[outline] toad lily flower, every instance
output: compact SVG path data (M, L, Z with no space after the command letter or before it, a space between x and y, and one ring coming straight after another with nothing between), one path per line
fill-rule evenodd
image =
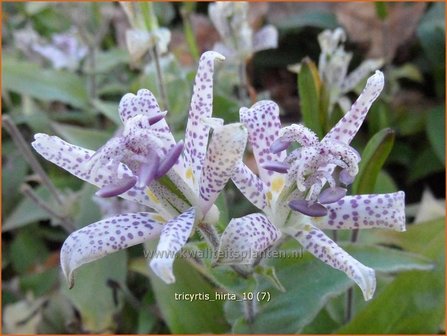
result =
M96 194L102 197L118 196L151 208L156 212L139 212L123 214L101 220L72 233L64 243L61 252L62 270L70 285L73 286L73 271L83 264L96 260L116 251L160 237L156 253L149 264L154 272L168 284L175 281L172 269L175 255L187 241L196 223L205 222L214 224L219 214L214 202L233 172L237 163L241 161L247 138L247 131L242 124L226 124L210 118L212 112L214 63L216 59L222 60L223 56L215 52L206 52L201 57L195 82L185 137L185 145L181 142L176 143L173 137L156 100L150 91L142 89L136 94L127 94L120 100L119 113L124 126L122 134L113 138L95 152L68 143L57 137L38 133L32 145L43 157L68 171L79 178L100 188ZM208 145L210 127L215 128Z
M344 272L360 286L366 301L371 298L375 289L375 275L374 270L361 264L342 249L324 233L321 229L335 229L382 228L405 231L404 192L399 192L388 194L345 196L346 190L336 184L346 185L352 182L358 170L359 155L349 144L360 127L372 103L378 96L384 85L383 74L378 71L368 81L365 89L347 113L320 142L312 131L301 125L293 125L281 129L278 106L270 101L260 101L248 109L243 107L240 111L240 119L248 127L249 138L259 170L259 177L253 173L241 162L232 179L244 195L263 212L231 220L222 236L219 249L219 256L223 256L218 262L225 264L243 263L252 264L258 254L268 247L274 245L283 234L293 237L308 251L327 264ZM301 146L287 155L285 150L294 140Z
M66 69L74 71L78 68L80 63L86 56L88 51L87 47L78 37L75 29L71 29L70 31L53 35L51 43L36 43L32 45L32 49L37 53L49 61L55 69Z
M333 31L326 30L319 34L318 39L321 50L318 67L320 76L323 81L327 86L329 90L330 101L329 110L331 112L335 103L339 103L343 111L347 111L351 104L350 100L344 95L352 90L371 73L383 65L383 59L370 59L363 62L354 70L348 76L347 73L349 64L352 58L352 54L345 51L343 43L346 41L346 33L342 28L338 28Z
M209 5L209 15L212 22L222 38L222 42L215 45L214 49L220 52L230 59L236 60L244 63L252 57L254 53L263 50L277 48L278 42L278 33L275 27L271 25L267 25L255 33L249 24L248 17L249 4L246 2L217 2Z
M157 52L161 55L167 52L171 37L171 33L168 28L160 27L159 28L154 17L152 19L152 28L150 31L146 25L146 24L142 9L137 6L141 6L141 4L137 4L130 2L119 2L124 11L132 28L126 31L126 44L133 64L135 64L152 48L156 46Z

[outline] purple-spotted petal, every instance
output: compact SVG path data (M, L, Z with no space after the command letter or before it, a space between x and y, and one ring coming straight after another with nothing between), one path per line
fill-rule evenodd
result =
M368 80L366 85L363 91L351 108L346 114L330 131L324 138L323 141L338 141L346 144L350 143L362 124L372 104L377 98L381 92L384 86L384 77L382 72L376 71Z
M225 60L222 55L213 51L208 51L201 56L195 81L185 136L185 152L184 150L186 168L189 176L192 176L197 190L206 154L206 148L208 141L210 127L202 121L206 118L210 118L212 114L213 100L213 84L214 60ZM192 169L189 174L188 169Z
M278 32L275 27L271 25L267 25L254 34L253 39L253 52L257 52L262 50L273 49L278 48Z
M149 117L148 121L152 124L151 130L157 131L169 137L169 145L173 145L175 142L169 127L166 122L161 116L165 116L166 112L161 111L156 99L152 93L152 92L146 89L139 89L136 95L129 92L123 96L119 104L119 114L123 124L138 115ZM153 122L159 118L160 118L158 122Z
M305 200L293 200L289 202L289 207L293 210L297 211L307 216L314 217L321 217L326 215L327 213L327 208L321 204L317 203L315 203L311 204L309 201Z
M267 201L266 196L268 189L264 182L249 169L244 163L240 162L236 168L232 176L233 181L237 187L248 200L254 205L263 211L267 205Z
M330 266L343 272L349 277L356 282L362 291L366 301L371 299L374 293L376 286L376 280L374 270L364 265L355 259L342 249L319 229L315 227L310 227L305 231L289 232L305 249Z
M341 93L344 94L352 90L365 78L376 70L380 68L384 63L384 59L370 59L363 62L354 70L346 77L341 86Z
M241 162L246 145L247 139L247 130L240 122L219 127L214 130L212 138L209 145L205 163L204 165L199 187L200 199L200 204L204 216L210 208L228 181L232 176L237 165Z
M193 228L195 220L195 208L190 208L190 209L171 220L163 226L163 229L161 233L160 240L153 258L150 262L150 266L157 276L161 278L165 283L170 284L175 282L175 278L172 269L175 256L187 242Z
M329 214L323 218L319 218L314 224L320 228L325 229L349 229L384 228L399 231L405 231L405 193L401 191L396 193L384 194L373 194L367 195L347 196L335 203L326 205Z
M216 262L220 264L252 264L258 255L277 241L281 235L280 231L269 221L267 217L259 213L244 216L240 218L232 219L222 235L220 243Z
M320 193L318 199L320 203L325 204L330 204L336 202L341 199L345 196L347 191L345 188L337 187L330 187L332 188L327 188Z
M91 171L89 161L95 153L94 151L70 144L55 136L51 136L44 134L35 134L35 141L31 143L35 150L46 159L64 169L73 175L100 188L104 186L115 184L116 172L110 166L104 165L99 166L96 170ZM123 198L140 203L140 204L147 205L156 209L157 205L152 202L146 193L144 188L133 187L133 188L119 196ZM118 169L123 176L132 176L132 172L123 164L119 164Z
M272 161L283 161L286 156L286 152L272 153L270 149L275 140L278 138L279 132L281 125L279 117L279 109L277 104L272 101L259 101L250 108L240 108L240 121L247 127L249 136L249 142L252 146L254 155L259 168L259 173L262 180L270 187L273 179L277 176L273 171L269 171L261 167L262 164Z
M67 280L70 288L74 283L73 271L82 265L99 259L107 255L112 253L157 237L160 233L163 227L156 219L157 215L145 212L124 214L98 221L70 234L63 244L60 255L62 270L64 275Z

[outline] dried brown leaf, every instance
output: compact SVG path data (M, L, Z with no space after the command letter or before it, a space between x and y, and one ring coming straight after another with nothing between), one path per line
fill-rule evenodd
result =
M388 4L388 15L383 22L377 15L374 3L344 3L338 5L335 10L338 21L344 26L351 41L368 45L368 52L367 56L373 58L383 57L388 62L393 59L399 46L407 42L413 35L420 19L423 14L426 7L426 3L398 3Z

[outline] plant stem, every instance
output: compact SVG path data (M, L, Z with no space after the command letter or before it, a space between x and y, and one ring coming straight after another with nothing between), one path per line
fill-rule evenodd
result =
M205 239L208 243L213 249L216 252L219 246L219 236L215 227L207 223L203 222L201 222L198 226L199 229Z
M240 101L244 104L247 103L248 97L248 85L246 69L246 63L242 60L238 67L239 81L239 97Z
M350 320L352 316L353 302L353 298L354 292L353 294L353 289L352 287L348 289L348 290L346 298L346 303L345 320L346 322L350 321ZM351 242L355 243L358 239L359 235L359 231L358 229L354 229L351 234Z
M157 81L157 85L160 97L160 106L162 110L169 110L168 102L165 85L161 68L157 44L155 44L153 48L150 48L150 53L151 57L154 62L156 70Z
M60 225L69 233L73 232L76 229L71 221L64 216L54 211L46 202L42 200L40 196L36 194L32 188L27 184L23 184L20 189L21 192L39 207L45 211L51 216L61 221Z
M17 147L31 167L35 173L39 175L43 183L48 189L60 205L64 204L63 203L63 198L59 192L51 181L46 173L40 164L37 160L30 148L28 144L17 127L8 115L4 115L2 118L2 122L3 126L9 134Z
M257 302L254 298L251 300L245 300L244 303L244 313L246 321L250 324L252 324L254 321L256 314L257 306ZM253 292L254 296L256 296L256 293Z
M352 287L348 289L348 290L346 298L346 305L345 318L345 322L349 322L351 320L352 316L353 295L353 289Z
M199 59L200 55L199 54L199 49L197 43L196 37L193 30L192 26L191 17L191 7L189 3L185 3L182 8L181 10L181 14L184 28L184 32L190 53L196 63Z

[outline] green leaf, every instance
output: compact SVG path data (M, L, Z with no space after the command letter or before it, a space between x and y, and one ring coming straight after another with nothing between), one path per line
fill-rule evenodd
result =
M434 152L445 166L445 110L443 106L439 106L428 113L428 117L426 127L426 131Z
M387 128L380 131L370 139L363 152L361 161L359 167L359 172L352 187L353 191L353 194L365 194L372 193L379 173L389 154L390 153L394 143L395 134L393 130L389 128Z
M415 252L423 253L426 257L436 259L436 267L431 272L424 272L414 271L399 275L393 282L364 309L358 313L350 323L336 333L351 334L365 333L382 334L434 334L440 332L440 325L445 317L445 242L444 219L438 221L434 221L429 224L420 224L412 226L409 230L396 240L406 245ZM419 241L419 244L413 245L413 241ZM430 231L430 238L425 231ZM395 309L397 303L400 309Z
M305 326L301 332L304 334L331 334L336 328L340 326L340 324L333 320L328 313L326 309L322 309L313 321L309 325Z
M88 103L88 96L84 80L75 74L67 72L40 68L38 65L23 61L16 60L4 55L2 66L2 77L3 89L7 91L12 91L20 94L27 95L42 101L58 101L72 105L76 107L85 108Z
M119 104L112 102L103 101L99 99L95 99L92 103L95 108L101 113L116 124L117 125L122 125L122 122L119 115L118 108Z
M399 190L396 184L390 175L386 172L382 170L381 170L378 175L374 189L374 193L380 194L397 192Z
M32 269L36 265L44 262L48 256L49 252L43 240L35 234L36 227L32 228L28 227L28 228L20 230L10 246L10 255L12 266L17 273L26 273Z
M12 211L2 226L2 231L4 232L16 229L22 227L26 225L50 218L50 215L46 211L41 208L36 206L29 198L23 198L16 206ZM49 191L42 187L40 187L35 190L36 194L44 200L47 201L50 199Z
M186 260L182 259L177 259L174 264L174 273L176 277L176 283L168 285L161 280L151 271L149 272L152 285L158 305L163 316L172 333L177 334L218 333L222 333L228 330L228 326L225 321L223 314L223 301L218 300L212 301L208 299L214 299L216 292ZM176 294L181 294L196 295L197 299L188 301L187 299L176 298ZM202 300L198 297L202 294Z
M121 64L127 64L130 59L129 54L126 50L115 48L103 52L99 52L96 56L95 63L95 68L93 72L90 65L88 61L84 62L84 72L88 74L95 73L97 74L102 73L106 74L110 71L117 66Z
M28 165L21 154L15 147L10 146L11 150L6 150L5 142L4 140L3 145L2 184L2 205L4 218L10 214L14 207L16 207L22 196L19 191L21 186L28 171ZM2 227L4 232L5 222Z
M75 272L75 285L71 290L63 280L62 291L68 297L79 312L81 316L83 330L87 332L96 333L113 333L116 329L116 314L118 314L122 306L123 300L122 293L117 293L107 284L111 280L125 287L125 283L127 272L127 256L126 251L119 251L94 262L84 265Z
M298 89L299 93L302 118L305 125L311 129L321 138L323 134L323 127L324 123L322 119L322 115L320 111L320 91L321 83L319 77L318 70L314 62L307 58L302 61L301 69L298 78Z
M89 149L93 150L97 149L103 145L111 138L112 134L108 132L102 131L95 129L91 129L83 127L69 125L53 122L51 124L56 133L61 137L70 143Z
M445 170L445 166L440 161L437 156L430 147L426 147L426 148L419 152L412 163L408 178L408 182L412 183L416 181L426 177L432 174L441 172Z
M272 287L269 281L261 279L257 291L269 292L271 297L270 302L259 302L259 312L252 324L247 323L242 316L234 323L232 331L236 333L297 333L307 324L314 319L330 298L335 297L346 291L353 283L345 274L328 266L306 252L301 259L291 258L275 259L271 266L275 267L278 278L286 289L285 293L280 292ZM343 245L347 252L367 265L385 272L393 272L411 269L427 269L432 266L428 260L419 256L388 248L350 244ZM243 316L243 310L239 302L228 302L226 310L235 316L236 312ZM288 250L298 244L293 241L288 241L287 246Z
M376 13L379 19L383 21L387 18L388 14L388 11L387 4L383 2L376 2L375 5Z

